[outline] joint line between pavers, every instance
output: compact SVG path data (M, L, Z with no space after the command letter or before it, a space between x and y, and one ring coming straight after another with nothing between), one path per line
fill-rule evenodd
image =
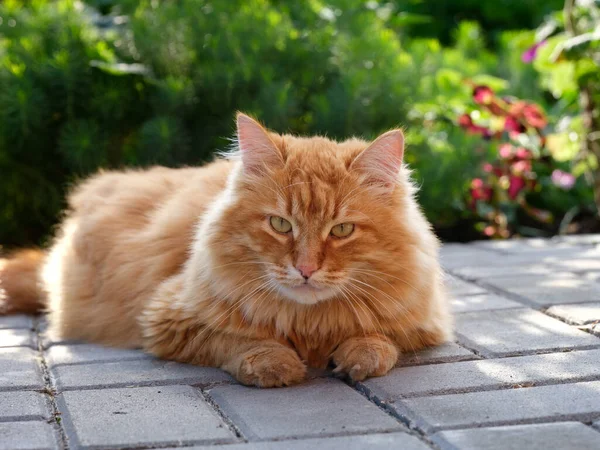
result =
M237 438L241 439L245 442L249 441L232 419L226 415L224 411L220 408L218 404L212 397L206 389L210 388L198 388L202 397L210 407L212 407L215 412L235 435ZM211 387L216 387L222 385L229 384L227 383L213 383Z
M62 423L62 415L57 405L55 397L56 393L56 390L53 385L50 369L47 364L44 354L44 350L39 328L39 318L34 319L34 331L39 354L39 361L45 386L45 392L51 406L54 425L54 427L58 432L60 442L59 442L64 450L68 450L69 448L67 436Z
M499 420L482 423L478 423L444 426L434 426L428 427L427 431L432 434L442 431L463 430L481 428L488 428L505 426L522 425L543 424L548 423L571 422L590 422L600 418L599 413L577 413L573 414L564 414L560 415L510 420Z
M366 386L360 383L355 383L353 387L381 410L406 426L408 434L415 436L421 441L430 447L437 449L442 448L435 442L434 442L424 428L418 425L419 419L417 415L416 420L411 420L410 414L401 414L395 409L390 407L389 402L381 399Z

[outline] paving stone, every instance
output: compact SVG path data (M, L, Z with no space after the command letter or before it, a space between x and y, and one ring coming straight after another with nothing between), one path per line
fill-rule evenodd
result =
M600 245L600 234L578 234L576 235L570 235L558 236L552 239L552 241L564 242L575 245Z
M24 346L28 346L33 348L35 342L33 333L29 330L25 329L2 329L0 332L0 348L13 347Z
M48 366L68 365L86 363L108 362L113 361L122 361L140 359L152 359L152 357L140 350L128 350L105 347L98 345L86 344L80 345L52 345L45 353L45 355Z
M489 360L478 360L423 366L395 368L387 376L368 379L360 384L369 392L385 402L399 398L433 394L454 393L461 391L472 391L487 390L511 387L564 382L587 381L600 378L600 350L592 350L556 353Z
M583 258L570 258L553 262L552 261L552 265L559 267L562 269L567 271L580 272L596 271L600 270L600 256L593 256L595 257Z
M33 321L31 316L21 315L12 315L8 316L0 316L0 329L33 329Z
M479 392L412 398L399 400L389 405L399 415L412 417L416 426L428 432L444 429L504 425L519 422L564 421L569 420L590 421L600 417L600 380L580 383L552 385L536 387Z
M239 385L219 386L210 390L209 394L227 416L232 420L245 436L251 439L277 439L295 437L307 437L333 433L359 433L388 431L401 429L401 425L356 391L337 379L319 379L288 388L272 389L257 389Z
M20 388L21 389L42 389L44 384L37 360L37 353L31 349L26 347L12 347L10 348L0 348L0 390Z
M45 422L34 422L29 421L25 422L18 422L0 423L0 450L53 450L58 448L57 441L52 425Z
M562 449L600 449L600 434L584 424L575 422L507 426L473 429L444 431L436 434L432 439L443 449L454 448L462 450L521 450L526 449L531 450Z
M455 268L451 271L455 274L471 280L481 280L486 281L490 279L515 275L523 276L524 275L546 275L553 274L561 270L557 267L547 264L519 263L500 267L487 265L468 267Z
M485 249L477 248L473 246L456 244L452 245L444 245L440 250L440 260L443 267L452 271L458 268L472 266L479 266L492 264L498 260L503 254L503 253Z
M552 306L545 313L558 318L568 323L576 325L583 325L595 322L600 320L600 302L594 303L579 304L565 305L560 305Z
M399 363L400 366L411 365L430 364L434 363L458 361L478 358L479 357L469 350L455 343L451 342L435 347L424 350L414 353L407 353L401 356Z
M75 447L90 448L128 447L180 445L200 443L222 443L235 441L235 436L218 415L203 398L199 390L189 386L163 386L153 387L110 389L65 392L57 397L59 408L63 413L63 422L70 439Z
M488 355L502 355L528 353L528 352L583 348L593 346L600 346L600 340L593 336L537 311L529 309L513 309L509 310L501 310L474 312L459 314L456 318L456 331L459 343Z
M521 308L525 305L494 294L479 294L481 295L462 296L456 297L451 299L452 310L456 313L461 313L475 311L479 311L501 309L508 309Z
M175 384L191 384L204 385L217 382L232 381L231 377L223 371L213 368L197 366L155 359L142 359L129 361L111 362L99 364L67 365L54 368L53 373L58 388L68 390L83 388L114 387Z
M8 421L31 420L41 420L45 419L49 416L49 412L45 397L45 394L31 391L22 391L18 392L0 392L0 422Z
M485 281L489 284L495 287L522 297L533 303L541 306L570 303L592 302L600 300L600 284L592 282L581 277L577 277L569 274L554 274L550 275L530 275L503 277L493 278Z
M429 450L430 448L416 437L405 433L387 433L383 434L376 434L307 439L279 441L255 442L229 445L221 448L225 450L305 450L309 449L328 450L387 450L393 448L408 450ZM208 446L195 446L185 450L214 450L216 447ZM176 450L174 449L164 449L167 450Z
M475 284L466 282L458 278L450 276L446 276L446 285L450 293L453 297L473 295L478 294L482 294L487 292L485 289Z

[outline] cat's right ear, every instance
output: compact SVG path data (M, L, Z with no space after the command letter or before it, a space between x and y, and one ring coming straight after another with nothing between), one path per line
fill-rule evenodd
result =
M280 151L270 137L265 129L256 121L250 117L242 113L237 113L237 131L238 143L245 172L251 174L260 174L267 168L271 168L283 165L283 158Z

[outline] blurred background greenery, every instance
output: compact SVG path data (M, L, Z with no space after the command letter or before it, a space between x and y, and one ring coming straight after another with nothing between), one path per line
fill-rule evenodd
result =
M227 146L236 109L253 114L275 131L322 135L342 139L356 134L369 138L399 124L407 129L407 159L421 187L419 201L438 232L445 240L467 240L481 237L536 236L597 230L598 222L592 186L597 181L598 105L598 0L568 0L566 17L562 0L391 0L305 0L136 0L3 0L0 9L0 243L9 247L45 243L58 219L68 186L97 169L160 164L172 166L199 164ZM498 105L535 105L544 122L529 122L526 115L518 131L509 129L507 117L517 117L513 111L493 109ZM490 97L473 96L477 86L491 90ZM499 155L509 144L513 156ZM526 156L514 156L527 149Z

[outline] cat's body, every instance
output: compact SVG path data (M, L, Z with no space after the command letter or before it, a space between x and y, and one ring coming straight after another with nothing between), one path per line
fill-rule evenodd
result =
M69 198L70 209L53 246L45 259L41 279L52 335L122 347L142 347L161 358L225 368L243 383L270 387L302 381L307 366L324 367L331 359L338 369L356 379L385 374L397 361L400 352L412 352L426 346L442 343L451 335L451 322L437 254L437 241L413 199L413 190L402 162L401 132L388 132L371 145L354 139L340 144L323 138L301 138L268 134L247 116L238 116L240 159L219 160L201 168L173 169L157 168L146 171L110 172L97 175L80 185ZM9 311L17 311L20 292L15 283L19 275L18 258L3 263ZM21 277L31 273L21 269Z

